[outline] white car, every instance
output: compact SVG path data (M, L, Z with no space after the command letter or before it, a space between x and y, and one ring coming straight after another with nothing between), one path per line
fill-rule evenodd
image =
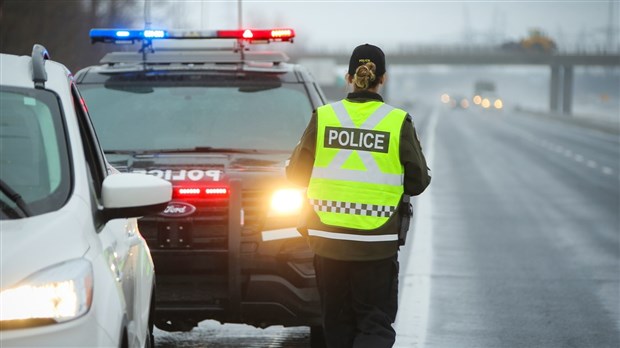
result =
M153 343L151 309L153 299L154 269L149 250L137 227L136 217L164 210L171 197L171 183L152 176L115 172L108 167L91 124L87 110L69 72L63 65L49 60L45 48L35 44L32 57L0 54L0 346L61 347L151 347Z

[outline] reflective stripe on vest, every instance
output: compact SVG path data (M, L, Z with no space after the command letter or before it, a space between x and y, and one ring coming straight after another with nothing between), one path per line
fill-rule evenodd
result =
M354 229L367 230L375 229L383 225L395 211L403 191L403 168L399 157L400 130L406 116L405 112L378 101L359 103L341 101L318 108L317 139L315 162L307 193L309 201L323 224ZM352 112L353 117L349 116L348 109Z
M320 211L325 212L349 214L379 217L389 217L396 210L396 206L385 206L369 204L349 202L344 202L321 200L310 200L310 204L313 206L314 210L318 212Z
M345 240L352 241L373 242L398 241L398 234L376 235L364 235L345 233L339 233L331 232L316 230L308 229L308 235L317 237L321 237L330 239Z

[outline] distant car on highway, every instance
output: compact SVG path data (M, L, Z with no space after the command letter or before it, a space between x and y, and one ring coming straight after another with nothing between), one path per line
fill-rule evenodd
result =
M496 86L494 82L489 80L479 80L474 83L474 90L472 100L473 105L479 107L483 109L494 110L502 110L504 107L504 102L502 98L498 95Z
M469 99L465 96L461 94L454 94L444 93L441 97L442 103L447 104L450 108L464 110L470 108L470 103Z
M477 105L483 109L494 110L502 110L504 107L503 101L497 94L493 93L487 93L478 96L474 96L474 104Z
M31 57L0 54L0 234L1 238L0 249L0 346L57 347L153 347L151 306L154 283L154 268L147 246L138 229L135 217L163 210L171 197L171 185L164 180L141 174L119 173L107 165L90 121L88 112L69 72L63 65L49 60L49 55L43 46L35 45Z

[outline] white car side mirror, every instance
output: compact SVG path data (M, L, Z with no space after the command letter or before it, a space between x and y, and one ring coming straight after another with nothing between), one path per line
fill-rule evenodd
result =
M120 173L107 176L104 180L102 188L102 197L104 209L103 213L106 220L118 218L136 217L159 212L165 209L172 196L172 186L170 182L164 180L150 175L134 173Z

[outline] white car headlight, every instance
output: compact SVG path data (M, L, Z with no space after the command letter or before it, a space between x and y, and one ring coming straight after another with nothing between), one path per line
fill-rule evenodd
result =
M280 189L276 191L272 194L269 214L270 216L289 215L296 214L300 212L305 198L305 191L302 189L298 189L290 188L288 189Z
M45 269L36 273L12 288L3 289L0 293L0 321L38 319L51 320L57 322L61 322L77 318L87 313L92 303L93 285L93 273L91 263L84 259L75 259Z

